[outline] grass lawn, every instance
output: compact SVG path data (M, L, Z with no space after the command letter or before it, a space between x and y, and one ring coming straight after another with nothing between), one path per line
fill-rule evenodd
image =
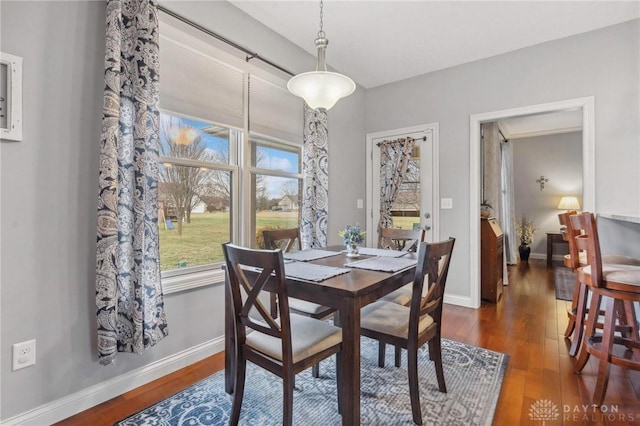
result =
M223 261L222 244L230 240L230 214L226 212L217 212L213 213L206 213L192 214L191 223L183 223L183 236L178 236L176 229L170 230L164 229L164 225L160 223L160 248L161 270L170 270L179 268L182 261L185 266L194 266ZM281 212L264 211L257 213L257 229L260 231L266 227L275 228L290 228L299 226L297 211L289 212ZM418 219L413 217L395 217L393 226L405 229L412 229L413 225Z
M191 223L183 223L182 236L178 236L176 229L170 230L164 229L164 225L160 223L160 248L161 270L169 270L178 268L181 262L185 262L187 267L223 261L223 257L221 244L230 241L230 214L226 212L216 212L214 213L206 213L192 214ZM277 212L265 211L257 213L257 230L265 227L282 228L298 227L298 212Z

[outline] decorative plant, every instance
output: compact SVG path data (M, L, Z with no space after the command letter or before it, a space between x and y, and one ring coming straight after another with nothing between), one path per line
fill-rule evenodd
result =
M362 231L359 224L353 226L347 225L345 229L339 232L338 235L343 238L343 243L344 241L345 246L360 244L364 242L366 232Z
M527 246L531 244L533 240L534 233L538 228L534 226L532 222L523 214L521 220L516 222L516 232L520 241L520 244Z

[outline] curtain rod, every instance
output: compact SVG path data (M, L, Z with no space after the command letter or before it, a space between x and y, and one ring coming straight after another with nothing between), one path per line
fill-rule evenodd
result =
M204 27L168 9L161 5L157 5L158 10L173 17L186 24L210 36L231 46L236 49L241 51L247 55L245 59L247 63L252 59L257 59L293 77L295 74L265 58L261 57L258 53L254 52Z

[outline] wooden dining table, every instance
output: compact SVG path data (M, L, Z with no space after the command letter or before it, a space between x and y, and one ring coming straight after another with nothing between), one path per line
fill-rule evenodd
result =
M288 296L336 308L339 319L335 322L342 327L342 336L343 340L342 351L337 354L337 362L342 364L342 425L360 425L361 402L360 337L360 309L412 281L416 270L415 265L393 273L353 268L349 272L319 282L287 277ZM225 285L225 391L233 394L234 378L235 344L234 326L228 285ZM347 258L345 252L338 255L310 261L315 264L341 267L353 260L365 259L369 256L362 256L358 259ZM331 246L325 250L342 251L343 246ZM416 257L413 252L404 257Z

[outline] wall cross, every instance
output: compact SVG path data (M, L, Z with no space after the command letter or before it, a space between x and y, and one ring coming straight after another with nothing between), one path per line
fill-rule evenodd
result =
M545 183L549 181L549 179L544 177L542 174L539 179L536 180L536 182L540 184L540 190L541 192L544 188Z

